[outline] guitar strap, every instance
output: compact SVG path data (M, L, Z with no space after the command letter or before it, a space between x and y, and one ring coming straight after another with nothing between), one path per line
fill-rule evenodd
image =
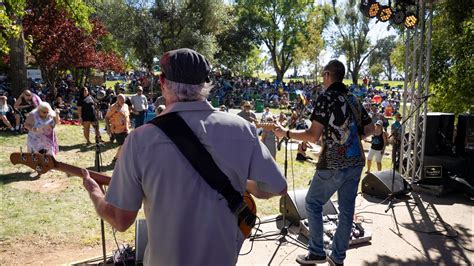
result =
M356 124L359 132L359 146L361 150L361 154L365 162L365 155L361 140L361 137L363 133L362 118L362 112L355 107L349 99L348 100L347 94L342 93L342 95L350 108L352 113L356 120ZM360 105L357 99L358 98L355 99L358 106L359 108L360 106ZM356 97L349 93L348 95L352 97Z
M256 217L244 201L242 195L234 189L229 179L221 170L217 165L208 151L202 144L192 130L183 119L175 112L158 116L149 122L162 130L178 148L196 170L211 188L215 189L219 193L225 198L232 213L238 217L238 226L243 222L252 228L255 225Z

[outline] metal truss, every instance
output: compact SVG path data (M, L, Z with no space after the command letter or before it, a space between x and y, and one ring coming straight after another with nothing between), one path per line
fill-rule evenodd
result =
M402 176L411 183L422 178L422 174L425 145L430 145L430 143L425 143L426 117L428 109L426 98L429 92L429 79L431 48L432 19L433 15L433 4L431 0L416 0L419 11L419 21L418 26L414 29L405 31L405 77L403 97L403 104L402 115L404 119L408 118L402 129L402 136L399 171Z

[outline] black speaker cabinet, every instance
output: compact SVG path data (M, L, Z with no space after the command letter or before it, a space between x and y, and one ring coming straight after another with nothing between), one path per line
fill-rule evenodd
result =
M392 180L393 170L386 170L384 171L374 172L366 175L362 180L362 192L375 197L384 198L388 197L391 193L395 193L401 191L403 191L406 186L406 181L402 178L398 172L395 172L395 176L393 184L393 191L392 188Z
M280 213L285 216L287 220L291 222L294 225L299 225L300 221L307 218L307 215L305 205L305 198L309 189L299 189L301 190L290 191L284 196L280 197ZM323 215L337 215L338 211L330 199L323 207Z
M438 135L440 124L440 117L441 117L440 113L428 113L426 119L425 143L425 155L435 155L439 150L440 149L438 141Z
M454 126L455 115L452 113L431 112L427 114L425 137L425 155L446 155L450 154L453 142Z
M458 121L455 142L456 154L460 155L464 155L467 149L474 149L474 115L464 114L460 114L458 117Z

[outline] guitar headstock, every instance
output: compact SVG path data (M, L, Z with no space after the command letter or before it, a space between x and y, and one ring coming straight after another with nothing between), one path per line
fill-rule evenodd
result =
M266 122L262 123L255 123L255 126L258 128L262 128L266 130L269 130L270 131L275 129L278 128L278 125L272 122Z
M53 156L44 154L36 153L12 153L10 156L10 160L12 164L16 165L17 164L22 164L27 166L31 168L40 174L43 174L55 168L57 164L57 162Z

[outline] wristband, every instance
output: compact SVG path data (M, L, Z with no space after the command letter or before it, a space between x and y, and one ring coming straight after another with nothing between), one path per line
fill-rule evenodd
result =
M290 135L290 131L289 129L286 133L286 137L289 139L291 139Z

